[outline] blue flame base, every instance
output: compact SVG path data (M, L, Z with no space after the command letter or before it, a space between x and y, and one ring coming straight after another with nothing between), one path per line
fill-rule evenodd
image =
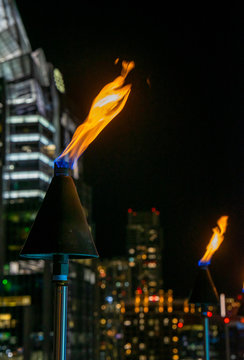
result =
M54 174L55 176L59 176L63 175L64 176L68 176L69 174L69 170L70 168L68 163L62 159L64 161L58 161L58 163L55 159L54 166Z
M208 267L206 266L210 265L211 262L210 261L206 262L201 262L201 260L199 260L198 265L200 267Z

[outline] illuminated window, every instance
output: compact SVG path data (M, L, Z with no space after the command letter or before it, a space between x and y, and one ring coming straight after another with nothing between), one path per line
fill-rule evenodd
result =
M140 296L136 296L135 299L135 304L138 304L136 305L140 304Z
M105 268L99 267L99 276L103 278L106 277L106 273L104 269Z
M2 307L6 307L11 306L9 307L22 306L27 306L31 305L31 296L9 296L7 297L0 297L0 306Z
M39 115L27 115L23 116L12 116L8 117L7 122L7 123L12 124L31 123L39 123L54 133L56 131L54 126L47 120L41 116Z
M171 339L167 336L165 336L163 340L165 344L169 344L170 340Z
M70 320L68 324L69 328L74 328L74 321Z
M32 152L28 153L15 153L7 154L6 156L7 160L12 161L17 161L34 160L39 160L47 164L51 167L53 167L53 161L45 155L41 153L35 152Z
M155 295L151 295L150 297L149 295L149 301L151 302L155 302L159 301L159 296Z
M168 326L169 322L169 318L164 318L163 321L164 326Z
M157 263L155 262L150 261L149 263L148 261L148 268L156 268L157 267Z
M106 296L105 299L110 305L113 301L113 297L111 296Z
M3 177L5 180L9 180L9 179L13 180L17 180L34 179L39 179L44 181L48 183L50 183L52 178L41 171L19 171L21 172L17 172L5 173Z
M150 253L155 253L156 252L156 248L152 247L150 247L146 250Z
M50 144L50 140L43 135L32 133L34 134L17 134L11 135L7 137L7 140L9 140L12 142L32 142L39 141L43 143L44 145L48 145Z
M9 313L3 313L5 314L0 314L0 320L5 320L3 321L7 320L10 320L11 318L11 314Z
M45 196L45 192L40 190L21 190L17 191L4 191L3 195L4 199L11 199L24 198L28 198L39 197L43 199Z
M131 349L131 343L128 343L124 345L124 349L127 350L127 349Z
M140 350L144 350L146 346L145 347L145 343L139 343L139 348Z
M131 248L130 250L129 248L129 254L134 254L135 253L135 249Z
M65 87L63 77L59 69L55 68L53 72L54 79L57 90L58 90L62 93L65 93Z

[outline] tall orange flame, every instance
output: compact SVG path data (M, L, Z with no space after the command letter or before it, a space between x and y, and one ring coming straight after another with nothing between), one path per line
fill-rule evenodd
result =
M223 241L224 240L224 236L223 236L226 230L227 226L227 224L228 216L223 216L218 219L217 224L219 226L214 227L213 230L213 234L207 247L204 255L200 261L199 260L199 265L201 266L210 264L211 259L216 250L217 250Z
M69 165L73 166L80 156L86 149L89 145L99 134L104 128L115 116L119 114L125 105L131 90L131 84L123 86L128 73L136 66L133 61L129 62L123 61L121 75L115 78L113 82L106 84L94 100L86 120L77 128L71 140L71 141L63 152L55 161L58 167L62 167L67 158L68 158Z

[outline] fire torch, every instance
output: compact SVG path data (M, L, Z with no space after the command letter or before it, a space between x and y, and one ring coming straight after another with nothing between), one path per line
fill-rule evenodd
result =
M217 222L217 227L213 228L213 234L207 247L206 251L204 255L198 264L199 267L195 282L189 298L189 303L192 303L196 305L201 306L202 310L202 315L204 319L204 344L205 360L210 360L209 333L209 317L211 314L208 310L208 306L218 304L219 300L219 297L208 267L211 261L211 259L214 253L219 247L223 240L227 225L228 216L222 216Z
M124 85L125 79L127 75L134 66L134 62L129 62L123 61L121 75L116 78L105 86L100 92L94 100L86 120L77 128L70 142L64 151L54 162L54 176L26 241L19 256L29 259L41 259L53 261L53 280L55 287L54 314L54 345L53 356L54 360L66 360L66 354L67 322L67 294L69 263L69 259L88 258L97 258L98 254L92 238L85 214L78 195L75 185L71 176L69 176L69 171L75 166L77 161L80 156L103 129L123 108L131 91L131 84Z

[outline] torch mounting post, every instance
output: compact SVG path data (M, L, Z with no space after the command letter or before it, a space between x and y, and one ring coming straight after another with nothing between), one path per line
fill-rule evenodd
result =
M53 360L66 360L66 343L67 321L67 305L68 283L69 257L66 253L63 255L54 255L53 260L53 280L55 289L54 308L54 333L53 356Z
M192 289L191 294L189 298L189 303L192 303L198 306L201 306L202 310L203 323L204 329L204 346L205 360L210 360L210 353L209 330L209 325L208 310L208 306L213 305L217 305L219 302L219 297L211 276L207 265L202 265L198 267L198 270L194 285Z
M207 306L204 306L203 304L203 309L202 314L204 321L204 348L205 360L210 360L210 350L209 333L209 319L207 315Z

